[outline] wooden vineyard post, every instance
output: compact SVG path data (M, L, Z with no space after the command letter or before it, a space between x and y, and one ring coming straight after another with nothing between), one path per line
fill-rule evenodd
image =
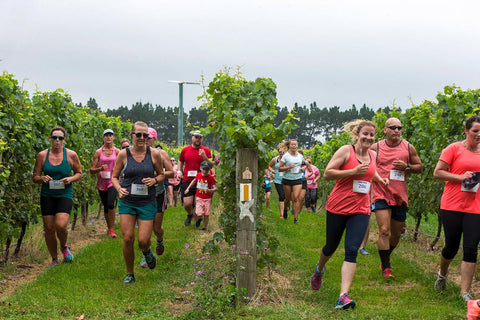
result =
M246 289L245 301L251 300L255 294L256 290L256 262L257 258L256 247L256 201L257 187L258 165L258 151L255 149L237 149L236 161L237 219L236 227L237 259L236 263L237 289Z

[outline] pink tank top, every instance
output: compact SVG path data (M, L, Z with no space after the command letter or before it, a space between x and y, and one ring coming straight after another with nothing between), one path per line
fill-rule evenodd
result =
M97 182L97 188L101 191L107 191L112 185L111 179L112 175L113 169L115 165L117 155L116 150L117 150L114 146L112 154L108 157L104 156L103 151L103 147L98 149L100 151L100 155L98 163L99 167L105 164L107 165L107 169L97 173L98 177Z
M389 206L399 206L403 204L408 207L407 184L407 172L396 170L393 165L393 160L401 160L409 164L409 145L408 141L402 139L398 145L392 146L387 145L386 141L382 140L378 142L377 159L377 171L381 178L389 178L389 185L385 187L377 183L373 183L372 190L372 203L373 203L379 200L385 200Z
M341 215L364 214L370 215L370 184L374 176L376 168L376 163L374 155L372 151L368 149L369 155L371 160L368 169L365 174L346 177L337 180L333 189L327 201L326 209L330 212ZM350 154L347 163L341 166L339 170L345 170L352 169L358 166L360 163L356 157L355 151L353 146L350 146Z

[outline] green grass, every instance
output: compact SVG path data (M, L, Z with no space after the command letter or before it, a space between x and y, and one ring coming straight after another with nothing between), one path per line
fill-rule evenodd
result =
M352 311L336 311L333 307L340 291L340 270L343 260L343 241L327 265L323 287L318 291L311 290L309 281L325 239L325 213L301 213L298 224L294 226L292 216L286 221L278 219L279 213L274 194L272 204L273 212L264 211L262 218L267 226L268 233L277 237L280 243L278 253L280 261L270 278L265 270L260 270L257 280L263 291L263 296L280 296L279 303L254 303L240 307L223 317L217 316L212 318L241 319L463 319L466 312L465 304L458 298L460 288L450 283L442 295L432 290L441 252L431 252L407 238L403 239L391 258L396 279L386 283L381 276L380 263L374 241L369 241L367 245L370 256L358 255L357 269L350 293L358 306ZM194 279L194 262L201 254L198 250L203 242L202 233L193 226L183 227L184 214L183 207L167 208L165 215L165 253L154 270L135 269L137 283L128 286L122 285L125 269L121 248L121 237L113 239L104 238L100 241L74 252L75 262L45 270L37 279L18 288L15 293L0 300L0 319L74 319L82 315L87 319L195 319L206 318L205 314L194 308L193 302L182 294L187 284ZM452 271L457 270L461 258L459 253L452 264ZM136 253L136 265L140 262L141 256L137 248ZM376 223L371 219L372 233L376 231Z

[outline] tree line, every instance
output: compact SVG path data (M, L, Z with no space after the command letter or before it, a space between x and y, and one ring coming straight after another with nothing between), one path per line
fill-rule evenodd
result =
M343 125L354 119L372 119L376 112L382 111L389 114L392 108L388 107L380 108L375 111L364 104L360 109L354 105L349 109L343 110L338 106L320 108L315 101L308 106L300 106L296 102L292 108L275 106L275 126L279 127L290 112L295 117L290 120L295 122L298 127L286 136L297 139L302 148L311 148L317 144L321 144L340 132ZM122 121L129 121L134 122L139 120L144 121L150 126L156 129L158 133L158 140L163 142L170 146L178 145L178 107L165 107L149 103L137 102L130 107L124 106L114 109L106 109L105 115L109 117L120 117ZM208 126L208 114L206 109L200 106L191 109L183 115L184 120L183 139L179 145L189 144L191 131ZM218 137L210 135L204 138L204 145L219 150L217 141ZM90 98L86 105L95 110L100 110L94 98Z

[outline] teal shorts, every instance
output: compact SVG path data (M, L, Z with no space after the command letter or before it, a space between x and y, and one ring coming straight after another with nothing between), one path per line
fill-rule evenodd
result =
M126 204L121 201L119 201L118 206L119 214L127 214L136 215L138 220L153 220L157 212L157 204L155 201L154 203L139 207Z

